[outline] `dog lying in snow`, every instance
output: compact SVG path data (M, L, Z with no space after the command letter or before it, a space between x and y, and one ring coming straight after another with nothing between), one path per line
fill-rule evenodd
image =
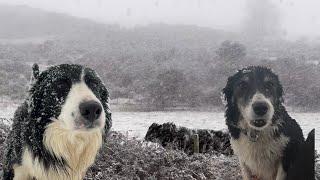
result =
M235 154L238 156L242 170L243 178L246 180L253 178L261 180L285 180L289 169L295 162L297 158L299 149L304 141L302 130L295 120L289 116L283 104L283 90L278 78L270 69L262 67L249 67L241 70L229 78L226 86L223 90L227 103L226 108L226 121L231 137L231 144ZM308 166L301 168L308 168Z
M233 154L230 143L230 139L228 134L221 131L208 130L200 129L196 130L190 129L183 127L178 127L172 123L165 123L161 125L157 124L158 123L153 123L149 128L145 137L145 140L148 141L159 143L164 147L170 147L176 149L182 150L188 154L193 154L193 146L192 135L197 134L199 135L199 153L216 152L221 153L227 155Z
M4 180L24 180L28 179L47 180L78 180L84 178L87 168L93 164L97 153L102 143L103 134L109 131L111 124L111 114L109 110L108 101L109 95L107 90L103 83L96 73L91 69L76 65L63 64L51 67L47 70L40 73L38 66L34 64L32 82L27 100L19 107L15 113L13 121L12 129L7 139L7 145L5 155L3 171L3 176Z

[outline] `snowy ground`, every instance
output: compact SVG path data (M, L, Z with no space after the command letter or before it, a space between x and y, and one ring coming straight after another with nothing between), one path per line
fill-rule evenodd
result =
M179 112L113 112L113 130L128 133L129 136L134 136L139 138L143 138L148 128L153 122L162 123L169 122L173 122L178 125L183 126L190 128L203 129L210 129L219 130L227 128L225 124L224 117L224 113L200 112L181 111ZM309 131L316 127L316 149L320 152L320 133L318 129L320 128L320 113L289 113L292 117L296 119L302 128L305 136L306 136Z
M153 122L162 123L169 122L173 122L178 125L183 126L190 128L201 129L212 129L216 130L227 129L224 120L224 112L206 112L178 111L176 112L113 112L112 116L113 122L113 130L122 132L126 134L131 137L143 138L148 128ZM289 113L292 117L296 119L302 128L305 136L311 129L316 128L316 149L320 152L320 112L318 113ZM0 104L0 118L11 118L14 112L18 105L9 105Z
M226 129L223 113L181 111L179 112L113 112L113 130L123 132L125 135L115 132L107 138L104 146L98 156L96 162L88 171L85 180L89 180L94 179L98 180L107 179L184 179L225 179L240 180L240 169L238 165L238 159L234 156L227 156L211 154L196 154L192 156L188 156L181 151L167 150L156 144L144 142L132 137L143 138L150 124L154 122L161 123L170 121L182 126L191 128L222 129ZM320 121L320 113L290 113L294 118L298 119L305 133L309 131L313 128L318 128ZM12 118L17 105L12 105L6 106L0 104L0 118ZM3 144L6 134L1 133L0 136L0 151L2 152L4 148ZM316 130L316 139L317 149L320 150L319 145L319 132ZM8 132L8 127L0 122L0 130L4 129ZM319 179L319 169L320 165L317 164L317 179ZM2 165L0 161L0 172L2 169ZM0 160L4 157L0 154Z

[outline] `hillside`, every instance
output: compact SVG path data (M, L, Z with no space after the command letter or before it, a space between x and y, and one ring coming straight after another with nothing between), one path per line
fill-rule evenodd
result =
M0 20L1 24L0 33L0 39L4 38L5 39L33 38L42 37L49 37L64 36L70 34L77 33L80 31L90 31L90 29L101 30L105 29L103 25L99 25L89 20L74 17L56 13L52 13L48 12L38 9L25 6L19 6L1 5L0 3Z
M0 60L2 64L0 71L4 78L0 80L1 96L8 96L12 98L23 98L29 77L31 63L37 62L43 66L64 63L79 63L94 68L101 76L110 90L113 99L129 99L134 106L145 107L160 110L171 108L187 107L194 108L206 106L221 106L220 92L224 85L227 78L238 69L250 65L263 65L273 68L280 76L286 92L286 104L307 111L320 110L320 80L319 76L320 68L320 45L300 41L292 42L279 39L259 40L255 39L244 39L241 34L236 34L213 29L193 26L156 24L128 29L115 25L106 25L88 20L55 13L51 13L24 6L8 6L0 5ZM13 84L12 79L17 79Z

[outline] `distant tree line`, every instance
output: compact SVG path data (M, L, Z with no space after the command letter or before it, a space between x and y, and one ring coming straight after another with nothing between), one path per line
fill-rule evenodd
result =
M225 41L225 36L206 34L202 37L199 33L194 33L190 37L174 28L160 31L152 29L120 30L113 32L89 34L84 33L72 38L65 37L58 40L48 40L41 43L23 44L0 44L0 95L10 97L14 99L24 99L32 63L37 62L43 65L48 65L64 63L79 63L96 69L110 90L112 99L124 98L130 99L138 105L146 105L160 110L175 107L198 107L217 106L222 107L221 96L221 90L225 85L227 78L239 69L249 65L263 65L272 68L280 77L286 93L286 104L304 110L320 110L320 65L312 60L320 60L320 46L302 46L297 42L290 43L280 42L281 46L277 46L276 42L271 43L242 41L238 39L234 41ZM204 37L213 37L208 40ZM273 55L271 59L267 54ZM158 32L157 36L152 32Z
M30 73L30 68L28 65L18 62L1 60L0 63L0 98L5 97L15 99L23 99L25 96L27 90L27 86Z

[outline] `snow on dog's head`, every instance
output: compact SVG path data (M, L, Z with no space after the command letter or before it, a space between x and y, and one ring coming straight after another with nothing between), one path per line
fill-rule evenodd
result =
M279 80L277 75L273 73L270 69L264 67L254 66L250 66L239 71L235 74L228 78L227 84L223 91L227 102L227 109L226 114L229 124L237 125L239 119L244 120L247 125L252 128L258 130L262 130L267 127L273 123L276 123L277 118L275 115L279 110L283 100L282 96L283 92L282 86Z
M30 90L30 96L29 100L30 110L30 115L39 123L43 125L48 124L53 121L59 121L62 127L68 130L72 130L85 131L95 129L103 129L104 126L108 131L111 126L111 120L108 102L109 95L107 90L103 83L96 73L91 69L79 65L61 64L63 65L53 66L39 74L38 66L34 66L34 74L32 86Z

